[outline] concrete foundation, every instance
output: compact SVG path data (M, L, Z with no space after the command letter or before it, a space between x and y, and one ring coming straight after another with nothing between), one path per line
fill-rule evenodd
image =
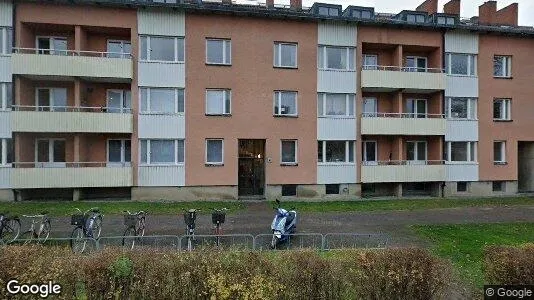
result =
M237 186L195 186L193 187L133 187L131 194L132 200L146 200L144 201L157 200L184 201L197 201L220 200L238 200L238 191Z
M326 194L326 185L297 185L297 196L288 196L283 198L288 199L293 199L320 200L324 201L333 200L352 199L361 197L361 184L339 184L339 194ZM269 200L277 199L281 199L282 197L282 185L268 185L266 188L265 198Z
M0 189L0 201L3 202L13 201L15 200L14 196L14 192L10 189Z
M504 190L499 192L499 191L493 192L493 181L485 181L483 182L468 182L467 188L467 192L457 192L457 182L446 182L444 190L444 197L487 197L508 196L512 196L518 193L518 181L504 181Z

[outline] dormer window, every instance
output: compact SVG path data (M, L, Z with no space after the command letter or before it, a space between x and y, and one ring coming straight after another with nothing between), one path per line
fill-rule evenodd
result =
M354 9L356 10L352 10L352 17L356 18L365 19L370 19L372 18L372 14L371 11L367 10L358 10Z
M337 8L323 7L319 7L318 12L319 15L328 16L339 16L339 11Z
M455 19L454 17L438 16L437 19L437 24L442 25L455 25Z
M425 23L426 19L427 18L423 15L417 14L407 14L406 17L406 21L410 23Z

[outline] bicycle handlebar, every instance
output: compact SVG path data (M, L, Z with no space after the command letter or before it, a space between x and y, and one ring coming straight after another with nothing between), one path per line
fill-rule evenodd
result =
M136 215L134 216L143 215L147 215L147 212L143 211L139 211L136 213L132 213L128 210L124 210L123 212L128 214L129 215Z

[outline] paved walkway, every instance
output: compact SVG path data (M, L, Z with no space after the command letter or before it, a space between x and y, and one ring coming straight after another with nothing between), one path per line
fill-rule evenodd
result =
M442 209L415 211L402 211L319 213L299 213L298 228L298 233L385 233L391 236L390 246L426 246L427 242L421 239L410 230L409 225L420 224L455 224L478 223L519 222L534 222L534 206L511 206L509 207L491 207ZM253 235L270 232L270 226L274 213L268 203L247 203L247 209L227 215L224 231L228 234L249 233ZM165 215L148 215L147 220L147 226L146 235L181 235L185 232L183 217L180 213L175 216ZM104 216L102 236L121 236L124 230L122 215ZM72 229L69 216L52 219L53 237L68 237ZM211 215L202 215L197 218L196 234L211 234Z

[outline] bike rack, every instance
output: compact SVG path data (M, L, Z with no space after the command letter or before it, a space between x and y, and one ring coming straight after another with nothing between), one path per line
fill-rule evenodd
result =
M324 235L317 233L300 233L296 234L290 234L287 240L283 243L279 245L276 249L310 249L310 248L322 250L324 243ZM254 249L260 251L271 250L271 242L273 234L262 234L256 235L255 240L255 245Z
M180 250L184 251L188 251L188 239L193 238L192 242L194 249L223 249L228 250L232 249L237 250L254 250L255 241L255 237L251 234L224 234L222 235L194 235L194 237L189 235L184 235L180 237L180 242L181 246ZM220 242L218 247L217 245L217 238Z

